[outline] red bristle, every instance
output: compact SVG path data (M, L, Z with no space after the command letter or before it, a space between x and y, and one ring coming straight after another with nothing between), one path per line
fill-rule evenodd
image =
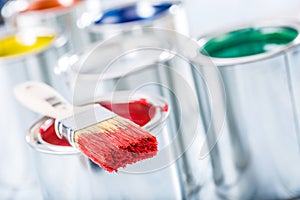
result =
M125 121L126 120L115 120L116 124L114 125L124 127L126 128L121 128L114 130L113 134L110 132L103 132L101 136L111 143L117 147L121 149L128 150L132 152L141 153L152 151L157 151L157 141L155 137L142 129L136 125L133 124Z
M92 134L87 134L82 137L78 137L78 142L80 150L84 153L97 164L109 172L118 171L118 168L124 167L128 164L132 164L141 160L147 159L152 157L156 155L157 151L146 153L137 153L124 150L118 148L111 144L103 138L98 135Z
M112 120L109 120L108 124L113 126L106 129L104 131L99 128L99 131L96 133L87 131L77 134L77 143L80 150L88 156L97 164L103 168L110 172L116 171L117 172L119 168L124 167L128 164L132 164L145 159L155 156L158 150L156 138L136 125L133 124L118 117L117 117Z

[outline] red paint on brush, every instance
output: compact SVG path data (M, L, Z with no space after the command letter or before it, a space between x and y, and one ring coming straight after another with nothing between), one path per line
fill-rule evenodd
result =
M98 123L108 129L106 129L97 133L81 133L77 134L77 143L80 150L102 168L110 172L117 172L119 168L127 167L126 165L135 163L139 161L153 157L157 154L158 148L156 137L145 131L136 125L127 122L119 117L116 117L108 121L109 127L106 127L107 124ZM129 119L142 126L148 123L155 114L157 107L152 105L145 99L140 99L140 100L127 103L112 104L108 102L101 102L100 104L122 117ZM167 111L169 107L165 106L160 110Z
M156 155L158 150L156 137L146 132L141 130L137 130L136 127L130 124L126 124L126 130L122 129L116 129L108 133L104 133L102 132L94 134L84 134L78 137L78 142L80 150L90 158L96 163L104 169L110 172L117 172L119 168L124 167L128 164L132 164L145 159L150 158Z

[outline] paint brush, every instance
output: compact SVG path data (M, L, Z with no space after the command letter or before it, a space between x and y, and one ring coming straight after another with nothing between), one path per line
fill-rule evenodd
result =
M120 168L125 166L155 156L158 150L156 137L145 131L139 126L127 119L121 117L97 104L79 107L74 107L70 104L50 86L39 82L26 82L15 87L15 95L20 102L32 110L36 112L56 119L55 122L56 133L60 138L63 137L67 138L71 145L78 149L101 167L110 172L116 171Z

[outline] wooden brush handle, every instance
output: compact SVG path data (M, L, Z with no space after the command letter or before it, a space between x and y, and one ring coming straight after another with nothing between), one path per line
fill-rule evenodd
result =
M72 111L72 105L67 102L58 92L51 87L42 82L38 82L30 81L31 82L26 82L16 86L14 89L14 93L16 97L22 104L30 109L35 112L49 117L56 118L60 119L71 115Z

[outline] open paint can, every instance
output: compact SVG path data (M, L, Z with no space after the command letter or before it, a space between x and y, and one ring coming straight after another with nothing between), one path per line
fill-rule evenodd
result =
M88 39L87 34L83 31L83 27L78 26L77 22L79 17L88 10L92 11L90 4L92 1L93 5L93 9L99 9L99 2L92 0L87 1L77 0L66 1L50 0L34 0L32 1L18 0L7 1L2 10L2 14L4 17L5 22L8 27L13 28L18 30L27 29L38 26L46 26L50 27L54 29L60 34L65 36L68 40L69 45L72 50L79 50L84 47L87 43Z
M116 91L129 90L149 93L162 96L169 102L170 114L167 122L167 127L171 140L170 144L166 147L166 150L171 149L174 153L173 160L168 160L162 161L161 166L171 170L175 168L181 180L182 186L181 188L184 198L190 198L198 193L201 187L207 179L209 166L209 159L199 160L198 155L200 151L201 144L205 138L202 128L200 119L198 102L194 86L189 76L191 71L189 63L180 56L171 52L176 52L184 54L181 50L185 52L184 47L175 46L180 42L183 46L191 41L184 36L176 34L172 31L158 30L149 28L144 32L139 30L128 35L120 35L97 45L80 55L70 55L61 58L58 63L58 71L64 72L67 77L71 89L73 94L73 103L77 105L93 100L95 95L102 95L109 92ZM198 43L194 42L195 46L199 49Z
M299 198L300 193L299 170L300 165L299 142L300 133L299 124L300 89L299 66L300 61L299 34L300 29L299 22L281 21L269 21L241 27L201 38L198 42L201 46L199 53L203 56L210 59L214 66L203 68L204 72L214 67L219 71L217 76L204 75L207 82L214 82L225 95L218 99L220 107L216 111L202 109L202 115L207 128L209 144L215 182L218 193L229 198L242 199L288 199ZM209 108L210 92L200 87L205 83L198 80L197 86L201 108ZM216 123L216 116L220 115L220 109L225 113L221 128L209 131L209 123L213 128Z
M20 195L26 198L26 194L30 195L34 192L29 192L20 194L17 192L22 191L26 192L34 183L34 168L31 166L29 150L21 133L36 119L36 116L30 112L17 101L13 93L14 88L16 85L26 81L33 80L43 81L57 88L62 94L66 94L68 91L65 84L62 79L57 77L54 73L55 62L59 57L60 53L64 53L64 39L56 36L54 31L44 28L33 29L28 32L11 33L4 33L0 38L0 87L2 95L0 101L1 116L0 125L1 132L0 171L0 195L5 199Z
M77 199L142 199L146 197L150 199L181 199L179 180L174 167L160 168L156 170L152 170L151 166L155 166L159 164L161 159L171 159L172 151L162 156L160 152L169 142L168 134L165 127L165 121L169 114L168 103L161 97L150 94L131 91L123 91L109 94L97 98L96 102L118 114L140 125L147 131L156 136L159 146L159 152L155 157L130 165L116 173L108 173L99 167L73 147L71 147L65 139L58 139L54 131L53 120L45 117L37 121L29 130L26 137L27 142L34 149L37 169L44 199L68 199L72 200Z
M173 30L183 34L187 34L188 32L187 24L185 15L183 7L179 1L165 1L161 2L141 1L135 1L130 3L124 4L117 6L113 6L102 11L99 15L100 17L94 19L94 20L88 28L89 36L91 42L100 41L110 38L117 34L130 34L130 30L131 31L138 28L152 27Z

